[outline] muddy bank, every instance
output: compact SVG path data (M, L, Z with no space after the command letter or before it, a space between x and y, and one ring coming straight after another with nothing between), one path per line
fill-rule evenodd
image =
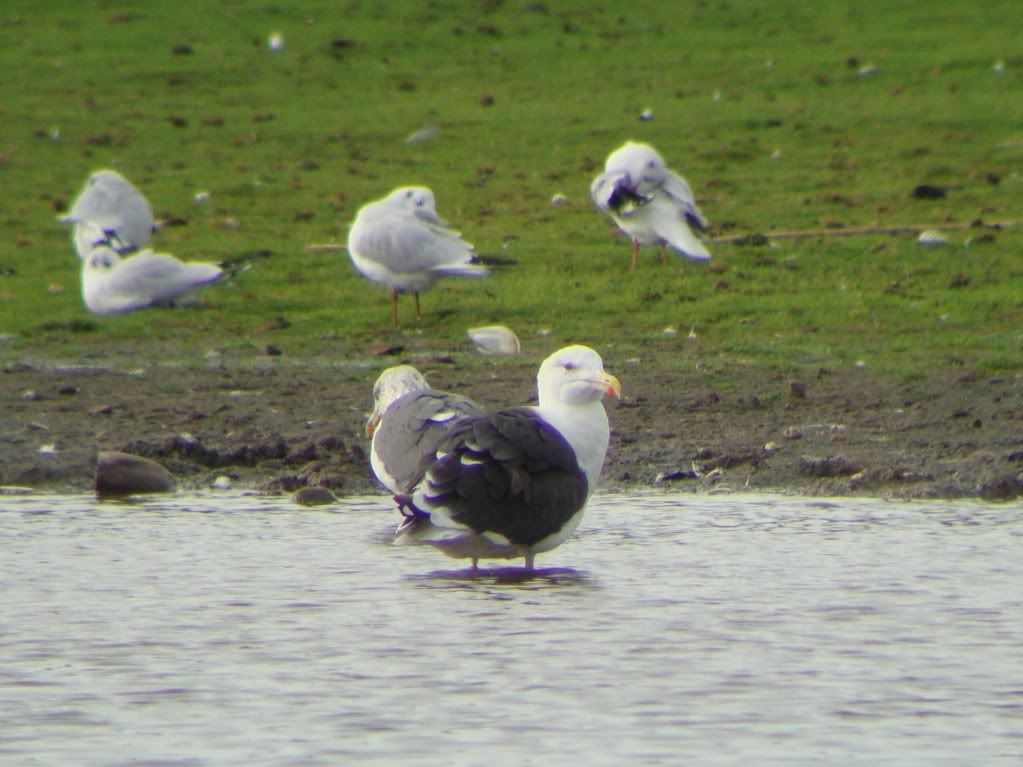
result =
M811 370L790 378L742 368L670 374L651 365L631 365L611 359L607 364L624 382L623 401L609 404L612 442L601 485L606 490L662 489L671 492L758 491L828 495L1010 499L1023 495L1023 381L1017 374L994 375L954 369L908 385L882 381L865 371ZM340 496L381 492L369 470L364 423L378 369L269 364L235 369L191 369L159 367L131 371L100 367L7 366L0 375L1 485L27 486L57 492L91 492L97 451L116 450L153 458L172 471L181 487L209 488L216 482L267 493L290 493L304 486L328 487ZM492 407L526 403L533 395L534 360L525 359L497 366L469 357L416 362L435 386L465 393Z

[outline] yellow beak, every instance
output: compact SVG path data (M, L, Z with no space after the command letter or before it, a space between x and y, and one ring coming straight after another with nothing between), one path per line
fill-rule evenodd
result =
M605 393L620 399L621 397L622 388L619 380L612 374L604 372L602 379L605 386Z
M371 438L381 419L380 415L374 411L370 416L366 424L366 436Z

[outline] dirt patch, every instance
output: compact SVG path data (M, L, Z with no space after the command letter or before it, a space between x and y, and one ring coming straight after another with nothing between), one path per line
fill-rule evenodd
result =
M807 372L794 378L740 368L678 374L642 365L609 365L624 383L624 400L608 404L613 436L601 484L610 491L656 487L668 491L764 491L826 495L1008 499L1023 495L1023 386L1018 375L993 376L955 370L907 384L885 383L863 370ZM57 492L91 492L97 451L119 450L155 459L167 467L184 487L212 487L216 481L268 493L289 493L306 486L327 487L340 496L382 492L370 473L364 423L377 370L306 365L286 366L271 362L262 367L200 370L162 367L132 372L100 367L55 368L14 365L0 373L2 448L0 452L0 485L30 486ZM533 395L534 360L489 367L485 362L446 357L434 363L418 363L436 387L468 394L489 408L527 403Z

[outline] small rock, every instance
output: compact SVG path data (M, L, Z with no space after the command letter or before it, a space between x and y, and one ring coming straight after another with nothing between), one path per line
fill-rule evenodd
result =
M326 488L317 486L307 486L301 488L294 493L292 497L293 501L299 505L310 506L328 505L337 502L337 498L333 492Z
M282 50L284 46L284 37L279 33L274 33L269 36L267 43L269 50L276 53Z
M485 355L511 355L518 354L521 350L520 342L515 333L505 326L501 325L494 325L467 329L467 335L479 352Z
M699 479L700 475L694 470L678 470L674 471L657 473L653 483L658 484L675 481Z
M953 289L966 287L970 282L970 278L968 275L961 273L955 273L950 280L948 288Z
M806 399L806 385L802 382L793 380L789 382L789 395L796 399Z
M174 479L170 472L160 464L146 458L116 451L102 451L98 454L95 477L95 488L98 496L119 496L146 493L169 492L174 488Z
M395 356L401 353L405 348L401 345L381 345L368 348L368 353L372 356L378 357L387 356Z
M57 393L61 395L69 396L74 395L79 393L80 389L76 386L67 384L61 386L57 389Z
M50 443L39 446L38 452L40 455L51 456L55 455L58 451L56 444Z
M800 460L799 471L803 474L815 477L833 477L857 474L862 468L850 462L842 456L838 456L821 458L805 456Z
M984 499L990 501L1008 501L1023 496L1023 475L1014 476L1010 475L1004 475L981 483L978 488L978 494Z
M426 142L436 137L438 133L438 129L435 124L427 123L418 129L405 137L404 143L408 145L414 145Z
M802 438L802 433L800 429L796 427L792 426L785 429L783 433L783 437L788 440L797 440Z
M569 200L567 196L562 193L556 193L551 197L550 204L556 207L564 206L569 204Z
M40 395L34 390L29 389L25 391L21 394L21 399L25 401L37 401L41 399L41 395Z
M938 231L933 229L928 229L920 233L917 240L921 246L930 247L940 247L948 245L948 239Z
M224 475L220 475L212 483L213 488L220 490L228 490L232 488L233 484L231 478Z
M654 114L652 109L647 108L642 111L639 117L640 121L650 121L654 119Z
M877 66L873 64L866 64L858 69L857 73L857 77L861 78L866 78L874 76L878 73L879 70Z
M109 405L100 405L90 410L89 414L94 416L105 415L111 415L114 411L113 406Z
M764 445L763 449L764 453L769 454L776 452L781 449L781 445L778 442L770 441Z
M268 356L279 356L283 354L282 350L277 346L273 344L269 344L264 347L264 353Z
M210 193L207 191L200 191L195 194L193 198L196 203L200 204L204 203L208 201L210 197Z
M994 73L999 75L1004 74L1006 66L1004 60L1001 59L994 62L992 66L992 70Z
M662 331L662 335L665 337L672 338L677 336L678 332L676 328L672 326L667 326Z
M947 188L934 185L922 184L917 186L913 189L912 196L918 199L940 199L947 197Z

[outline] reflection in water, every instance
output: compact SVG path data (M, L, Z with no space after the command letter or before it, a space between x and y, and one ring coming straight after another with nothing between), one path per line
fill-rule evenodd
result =
M397 522L385 499L365 498L308 510L281 499L213 495L96 503L95 498L0 497L0 763L120 765L520 764L811 764L1017 764L1023 756L1023 609L1020 505L999 505L687 496L596 497L575 538L541 558L533 574L499 560L474 573L428 548L389 545Z

